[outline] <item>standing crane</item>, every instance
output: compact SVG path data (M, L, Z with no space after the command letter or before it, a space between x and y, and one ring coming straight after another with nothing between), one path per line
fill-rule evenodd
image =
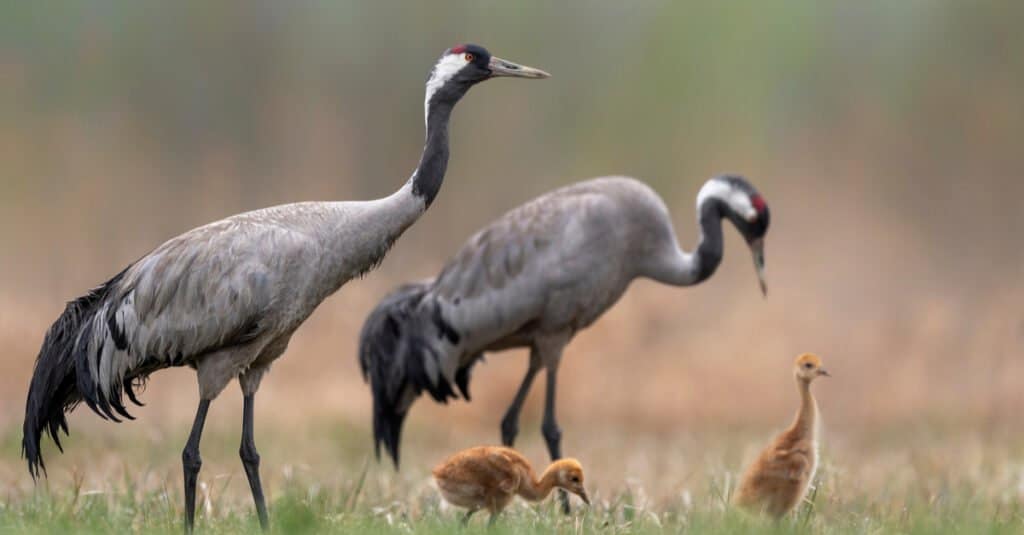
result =
M134 391L153 371L187 364L197 371L200 399L192 429L182 455L185 497L185 528L189 533L194 526L195 488L201 464L199 445L209 405L232 379L238 378L244 397L243 422L240 454L263 530L269 525L258 469L260 459L253 440L254 395L273 361L283 354L293 333L322 301L349 280L375 268L398 237L424 213L440 190L449 157L449 121L452 109L474 84L496 77L546 78L546 72L502 60L478 45L460 45L446 50L434 67L426 84L425 109L426 142L418 167L400 190L385 198L360 202L306 202L276 206L240 214L203 226L169 240L87 294L72 301L47 332L36 362L27 398L22 451L33 479L46 472L39 444L45 430L62 451L58 431L68 432L66 416L81 400L103 418L119 422L120 418L133 419L125 408L124 396L141 406Z
M563 350L577 332L589 326L616 302L635 278L644 277L675 286L691 286L712 276L723 256L722 218L731 221L750 247L762 291L765 295L763 246L771 215L763 198L742 176L719 176L706 181L696 199L701 238L694 253L679 248L668 210L660 197L643 182L623 177L606 177L580 182L548 193L516 208L472 236L435 279L404 285L383 299L367 318L361 332L359 354L361 369L372 390L375 451L383 444L398 467L401 428L413 401L425 390L438 403L457 398L456 388L468 402L470 371L485 352L521 347L530 348L529 367L501 423L502 443L512 447L517 434L520 410L537 373L544 367L547 380L542 432L552 461L561 458L561 431L555 416L557 373Z

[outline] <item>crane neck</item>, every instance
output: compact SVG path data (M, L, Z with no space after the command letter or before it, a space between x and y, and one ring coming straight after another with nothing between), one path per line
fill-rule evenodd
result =
M715 198L709 198L698 206L698 222L700 230L700 237L696 250L691 253L684 251L676 244L675 249L659 265L654 267L649 275L653 279L663 283L678 286L688 286L697 284L707 279L716 271L723 257L724 243L722 225L723 213L721 202Z
M426 104L426 141L420 161L411 179L412 183L412 193L423 200L425 209L430 206L440 189L445 175L449 158L449 127L450 117L456 101L446 99L432 98Z
M309 217L309 228L320 238L325 253L322 297L330 295L354 275L363 273L377 264L397 239L422 216L438 193L445 174L449 157L449 121L453 107L465 92L465 87L442 88L431 93L429 85L425 105L426 127L426 139L419 164L408 180L396 191L385 197L369 201L351 202L340 201L326 204L330 214L330 223L322 226L320 217Z
M724 243L722 225L723 214L721 202L713 198L702 204L699 211L699 223L701 234L697 249L694 255L695 261L693 285L699 283L710 277L717 269L723 257Z
M425 102L426 138L419 164L410 177L400 189L387 197L374 201L387 219L381 224L386 230L387 241L392 241L396 239L423 214L433 201L439 191L445 175L449 158L449 124L451 113L458 99L433 97Z

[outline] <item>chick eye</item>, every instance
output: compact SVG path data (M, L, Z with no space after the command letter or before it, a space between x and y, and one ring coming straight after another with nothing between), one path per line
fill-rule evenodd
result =
M814 366L810 363L805 363L803 368L810 369Z
M467 53L464 55L464 59L468 62L472 62L474 60L475 56L471 53Z

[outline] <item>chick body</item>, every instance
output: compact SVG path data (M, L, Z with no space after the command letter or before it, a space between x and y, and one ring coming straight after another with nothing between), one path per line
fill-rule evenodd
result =
M540 501L547 497L555 487L563 488L580 496L585 502L590 503L583 485L583 472L580 463L574 459L561 459L551 464L538 479L528 460L512 448L493 446L479 446L456 453L434 468L433 474L443 498L453 505L468 509L467 518L477 510L486 509L494 516L500 513L517 495L529 501Z
M801 398L801 404L793 423L775 438L748 468L741 479L734 500L735 504L748 511L762 513L778 519L789 513L804 499L816 471L818 460L818 441L819 417L817 403L810 389L810 383L817 377L830 375L822 366L820 357L810 354L802 354L795 360L794 373Z

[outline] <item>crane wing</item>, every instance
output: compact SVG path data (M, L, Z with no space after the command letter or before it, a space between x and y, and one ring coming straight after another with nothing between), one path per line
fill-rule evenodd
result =
M295 327L313 309L296 307L294 297L310 294L310 270L317 271L320 252L316 241L293 228L302 228L287 219L296 215L309 218L317 214L289 206L247 213L200 227L167 242L81 297L71 300L47 332L36 360L27 398L22 447L33 478L45 469L38 441L46 431L60 448L59 431L67 432L66 414L82 400L100 416L119 421L117 417L132 418L124 407L123 396L140 405L132 389L135 381L141 381L157 369L191 363L208 352L253 340L269 328ZM280 292L286 287L291 301L286 301Z
M280 225L243 223L229 219L193 230L165 243L127 269L93 318L88 334L79 344L88 344L78 353L80 373L78 383L86 402L100 414L113 418L110 408L127 417L119 397L124 390L135 402L129 381L165 367L186 364L211 351L252 341L276 318L268 317L268 312L277 300L288 263L302 262L314 243L301 234Z
M447 265L438 277L430 294L442 307L443 315L471 351L479 351L538 319L551 298L580 281L579 273L586 270L594 259L586 257L586 251L593 251L592 242L606 237L613 230L602 225L600 214L614 208L608 198L599 190L577 186L552 192L513 210L472 236Z

